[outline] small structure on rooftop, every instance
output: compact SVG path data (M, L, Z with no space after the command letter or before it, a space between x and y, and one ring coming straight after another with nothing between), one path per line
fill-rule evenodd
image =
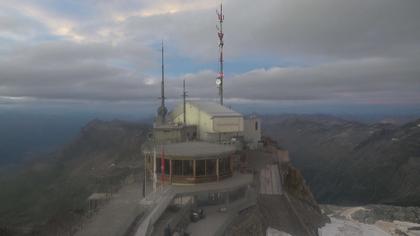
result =
M222 143L229 143L234 138L241 137L244 130L244 119L243 115L229 108L214 102L204 101L187 101L185 109L186 115L185 124L184 121L183 103L176 106L169 116L172 121L177 124L189 126L197 126L197 138L204 141Z

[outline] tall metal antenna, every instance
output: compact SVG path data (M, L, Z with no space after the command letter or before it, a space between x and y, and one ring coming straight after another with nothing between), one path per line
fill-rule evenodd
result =
M219 89L220 103L222 106L223 104L223 81L224 77L223 66L223 51L224 43L223 39L224 35L223 30L223 25L224 17L222 5L221 3L220 7L220 11L221 12L217 11L216 12L218 16L219 23L218 27L216 24L217 32L218 30L219 46L219 50L220 54L219 59L219 64L220 62L219 69L220 69L219 74L216 80L216 83Z
M162 76L161 83L161 98L160 96L161 101L161 105L158 109L158 120L160 124L164 124L166 121L166 115L168 111L166 107L165 106L165 101L164 78L164 48L163 41L162 39L161 56L161 63L162 63L161 67L162 71L161 72Z
M183 122L185 126L186 124L186 98L188 97L185 84L185 78L183 81L183 95L182 93L183 101Z
M162 76L161 81L161 106L164 107L165 105L164 87L164 48L163 41L162 39L161 52L161 78Z

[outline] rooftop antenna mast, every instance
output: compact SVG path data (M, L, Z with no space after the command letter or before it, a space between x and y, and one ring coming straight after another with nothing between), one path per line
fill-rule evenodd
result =
M185 78L183 81L183 95L182 93L183 101L183 120L185 126L186 124L186 98L188 97L185 84Z
M217 87L219 88L220 104L223 105L223 81L224 77L223 66L223 51L224 43L223 39L224 35L223 30L223 25L224 17L222 5L221 3L220 7L220 11L216 11L218 17L219 23L220 24L216 26L218 32L219 44L219 53L220 51L219 61L220 65L219 66L219 74L216 80Z
M165 99L164 80L164 48L163 41L162 39L161 52L161 64L162 62L161 69L161 77L162 75L161 82L161 98L160 96L161 101L161 105L158 110L158 114L159 120L161 123L161 124L165 123L166 119L167 109L165 106Z
M165 107L165 103L164 86L164 48L163 41L162 39L161 52L161 106L164 107Z

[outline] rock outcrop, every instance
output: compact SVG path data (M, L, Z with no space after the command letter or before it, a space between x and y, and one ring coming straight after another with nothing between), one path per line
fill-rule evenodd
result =
M21 167L14 173L8 176L0 176L0 232L8 230L4 235L66 235L73 231L73 227L83 220L87 213L87 198L94 192L101 192L112 193L118 190L122 183L128 176L141 175L143 169L140 145L145 139L149 126L140 124L120 121L106 121L94 120L87 124L79 133L71 143L51 154L46 156L40 156Z
M420 206L420 180L419 176L420 162L420 119L400 126L392 124L366 124L325 116L302 116L287 116L267 118L264 126L266 134L269 135L290 152L293 164L301 171L318 201L327 204L345 204L349 205L372 204L415 205Z
M322 213L308 186L306 185L303 177L300 173L289 161L288 156L284 157L285 150L280 149L269 139L266 140L265 152L254 152L248 157L250 162L264 162L274 164L278 167L280 175L280 181L282 184L282 194L258 194L256 205L242 211L226 231L226 235L266 235L267 229L274 229L292 235L305 236L318 235L318 229L329 221L328 217ZM252 163L257 177L260 170L261 163ZM259 186L254 186L257 190ZM256 179L256 183L260 182Z

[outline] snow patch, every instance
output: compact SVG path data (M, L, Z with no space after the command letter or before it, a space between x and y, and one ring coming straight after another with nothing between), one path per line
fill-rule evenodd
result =
M370 225L347 220L338 219L333 217L331 219L331 223L325 225L325 226L318 230L320 236L392 236L375 225Z

